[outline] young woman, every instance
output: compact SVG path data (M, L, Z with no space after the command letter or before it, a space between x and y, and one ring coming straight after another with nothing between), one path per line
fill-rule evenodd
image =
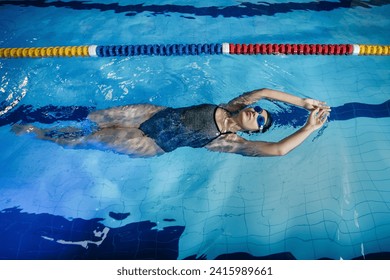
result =
M325 103L312 99L304 99L279 91L268 89L261 89L245 93L223 105L204 104L180 108L173 108L144 104L121 106L103 110L97 110L89 113L88 119L94 123L96 128L89 133L82 133L79 128L69 127L58 130L40 128L30 125L14 125L13 129L17 134L28 133L35 133L38 138L55 142L62 145L78 147L94 145L132 156L141 157L155 156L170 152L179 147L187 146L196 148L203 147L212 151L220 152L235 153L247 156L280 156L288 153L303 142L311 133L318 129L326 122L330 109ZM258 106L247 107L262 99L277 100L305 108L311 112L305 125L295 133L278 142L249 141L239 136L236 132L259 132L264 133L272 124L271 114Z

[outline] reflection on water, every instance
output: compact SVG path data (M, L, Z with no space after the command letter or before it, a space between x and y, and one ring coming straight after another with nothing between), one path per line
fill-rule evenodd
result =
M380 104L372 104L360 103L356 102L348 103L335 107L331 107L331 111L330 115L328 119L329 122L336 121L345 121L353 119L362 117L373 118L385 118L390 117L390 99ZM306 121L309 114L307 110L297 107L283 104L283 108L272 113L274 120L275 126L290 126L295 128L300 127L305 124Z
M0 86L0 102L1 100L0 107L0 116L4 115L18 105L21 100L25 97L26 93L27 92L26 87L28 83L28 79L26 76L24 79L18 86L12 89L10 89L6 88L8 84L9 83L4 81L5 77L4 75L2 82Z
M188 5L177 5L173 4L157 5L136 4L134 5L120 5L117 3L108 4L100 3L91 3L83 1L72 1L68 2L58 1L4 1L0 2L0 6L5 5L31 6L44 8L49 7L65 8L77 10L89 10L94 9L102 12L111 11L118 13L125 13L126 16L134 16L140 13L149 12L155 15L168 15L172 13L179 13L188 19L196 19L190 16L232 17L237 17L272 16L283 13L290 13L296 11L331 11L342 8L360 7L367 8L374 6L381 6L390 4L390 0L371 0L365 1L345 0L339 1L316 1L300 3L298 2L276 3L260 2L256 3L242 2L237 5L223 7L217 6L199 7Z

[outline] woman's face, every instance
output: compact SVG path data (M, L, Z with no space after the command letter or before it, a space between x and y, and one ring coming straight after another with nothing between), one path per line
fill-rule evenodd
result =
M242 128L243 131L257 131L259 130L259 126L257 120L257 119L259 115L254 109L254 108L249 107L240 111L238 117L239 124ZM260 113L264 118L264 123L268 122L267 121L268 116L267 112L264 110Z

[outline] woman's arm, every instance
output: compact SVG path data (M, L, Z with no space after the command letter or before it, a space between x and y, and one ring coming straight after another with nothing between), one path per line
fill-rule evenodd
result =
M263 97L268 99L271 100L275 100L280 101L304 108L311 111L317 108L324 109L327 111L330 111L330 107L325 104L327 103L309 98L302 98L283 92L275 90L267 89L261 89Z
M246 92L228 102L224 107L231 112L235 112L241 110L247 106L248 106L256 102L265 97L264 94L264 89L259 89L261 90L255 90L248 92Z
M310 134L321 127L326 121L328 114L326 110L317 108L311 112L307 122L303 127L293 134L276 143L257 141L248 141L236 135L228 135L222 140L216 140L206 146L209 149L214 151L235 153L247 156L281 156L287 154L302 143Z
M330 107L324 102L308 98L302 98L280 91L269 89L261 89L257 90L254 90L250 92L247 92L231 100L225 107L228 111L234 112L242 109L264 98L271 100L275 100L280 101L287 103L304 108L308 110L313 110L317 108L321 108L330 111Z
M327 119L328 115L327 110L317 108L311 112L305 125L300 129L296 132L277 143L277 148L276 155L284 155L288 153L298 146L313 132L323 126Z

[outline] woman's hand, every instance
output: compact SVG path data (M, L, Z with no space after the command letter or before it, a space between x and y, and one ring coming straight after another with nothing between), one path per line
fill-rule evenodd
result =
M325 109L321 109L317 107L317 108L312 111L309 116L307 122L305 126L313 131L318 129L322 127L327 120L327 118L329 115L328 111Z
M324 102L308 98L303 99L304 102L303 107L304 108L308 110L312 111L318 108L326 110L328 112L332 111L331 110L329 106L327 106L326 102Z

